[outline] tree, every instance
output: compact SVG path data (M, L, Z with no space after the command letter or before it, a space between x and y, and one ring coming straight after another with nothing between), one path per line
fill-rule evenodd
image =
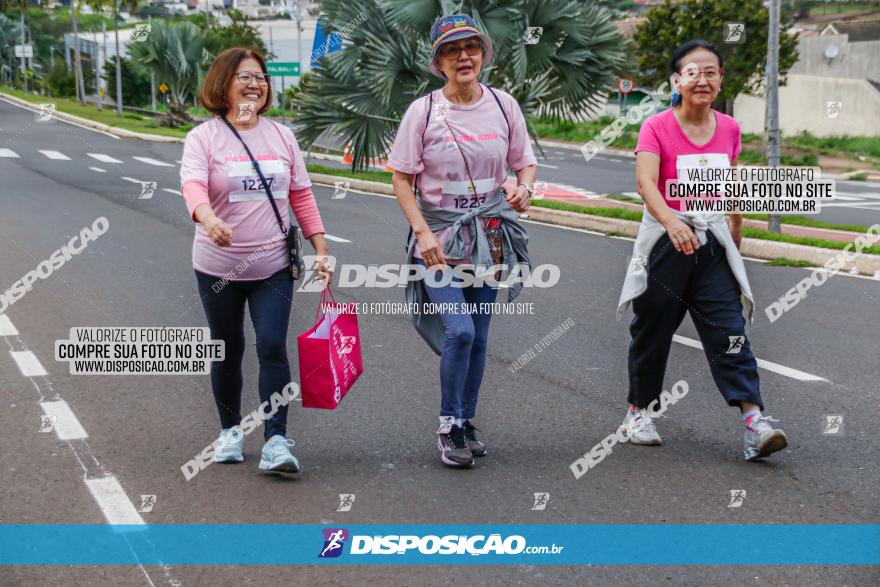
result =
M227 27L209 26L206 31L205 47L214 56L229 48L242 47L256 48L267 60L274 57L268 50L258 30L247 22L244 15L241 11L231 9L226 12L232 22Z
M352 143L355 170L366 166L370 158L378 158L388 152L401 117L412 100L442 86L442 81L427 70L430 55L429 34L431 25L438 16L459 12L470 14L491 36L496 59L481 75L484 82L513 94L525 113L580 120L598 110L616 72L624 63L623 43L604 10L568 0L474 0L459 2L428 0L326 0L321 4L331 32L346 32L341 50L322 57L310 78L302 80L293 105L300 139L307 146L328 129ZM526 27L543 27L543 34L537 44L525 44Z
M726 113L732 114L733 99L741 93L755 93L761 90L765 75L769 15L761 0L689 0L674 4L669 0L665 0L664 4L648 11L645 15L648 20L639 26L635 36L639 71L639 85L656 87L668 80L671 73L669 67L672 51L689 40L704 39L714 44L722 55L725 72L721 91L718 98L719 104ZM781 30L779 56L780 85L785 85L785 73L797 62L797 39ZM745 42L738 44L724 43L725 23L745 23Z
M15 56L13 46L19 43L21 32L20 23L4 14L0 13L0 72L2 72L2 78L8 82L10 81L16 66L17 59Z
M122 58L120 64L122 83L122 103L138 107L148 104L151 100L149 76L136 70L129 59ZM103 78L107 82L108 94L118 102L115 82L117 65L114 61L105 61L104 66Z
M166 84L169 88L169 110L160 121L162 125L175 127L193 121L187 110L187 104L198 88L210 64L212 57L204 47L204 36L196 26L188 22L170 23L160 21L153 23L150 33L145 41L128 43L126 47L134 67L145 75L154 74L157 82Z

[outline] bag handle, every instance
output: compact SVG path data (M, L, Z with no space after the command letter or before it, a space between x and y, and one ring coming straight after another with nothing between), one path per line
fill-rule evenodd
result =
M243 145L251 161L252 167L257 173L274 212L280 229L286 240L288 236L288 229L284 225L279 210L268 184L258 163L249 148L233 125L229 121L224 115L222 118L226 125Z
M319 315L323 316L324 312L321 311L324 307L327 302L328 295L335 305L338 303L335 299L329 285L321 291L319 303L316 313L314 324L317 325Z

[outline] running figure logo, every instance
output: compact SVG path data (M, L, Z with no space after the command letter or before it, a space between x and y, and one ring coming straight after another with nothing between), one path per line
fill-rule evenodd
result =
M838 119L842 108L842 101L826 101L825 108L824 119Z
M141 503L137 512L146 513L152 512L156 503L156 495L151 495L141 494Z
M255 105L252 103L242 103L238 105L239 111L236 120L242 122L249 121L252 115L255 111Z
M334 193L331 199L344 199L346 196L350 185L350 181L335 181L334 184Z
M527 32L525 40L525 44L533 45L538 43L543 33L543 27L527 27Z
M341 335L340 345L337 349L337 353L340 357L343 355L350 354L353 348L357 338L356 336L349 336Z
M745 336L739 335L741 336L729 336L729 346L725 354L736 354L740 353L743 347L745 340Z
M340 503L337 509L338 512L344 512L351 511L353 504L355 500L355 494L339 494Z
M534 503L532 507L532 511L540 511L545 510L546 506L549 501L550 494L546 492L541 492L539 493L534 493Z
M44 433L48 433L53 431L56 418L56 416L52 415L41 415L41 424L39 432Z
M825 435L838 435L842 433L843 429L843 415L827 414L825 417L825 421L823 433Z
M433 120L438 121L445 120L447 114L449 110L449 104L445 103L435 103L433 106Z
M39 105L40 109L35 118L36 122L46 122L51 121L53 115L56 109L56 103L40 103Z
M142 42L146 41L148 37L150 32L151 26L150 24L136 24L131 39L132 42Z
M725 23L725 33L724 42L728 44L738 44L744 42L745 38L745 23Z
M633 257L631 260L629 270L632 275L641 275L645 273L645 269L647 265L647 257Z
M337 528L327 528L322 530L324 537L323 548L319 555L319 558L326 558L339 557L343 551L344 544L349 535L347 529Z
M743 503L746 496L746 490L741 490L735 489L730 491L730 500L727 508L737 508L741 507Z
M153 181L148 182L142 182L142 191L138 199L142 200L147 199L151 199L157 187L157 182Z

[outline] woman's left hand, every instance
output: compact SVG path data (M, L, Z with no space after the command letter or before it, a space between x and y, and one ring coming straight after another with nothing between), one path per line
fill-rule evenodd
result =
M511 208L518 212L523 213L529 209L531 200L528 191L524 186L520 185L513 190L508 192L506 198Z
M728 226L734 243L739 250L742 243L743 236L742 235L742 221L741 217L738 219L733 216L729 216L727 220L728 220Z
M324 283L325 287L328 287L332 284L333 270L329 262L328 254L325 251L324 253L316 255L316 259L314 269L318 277L318 280Z

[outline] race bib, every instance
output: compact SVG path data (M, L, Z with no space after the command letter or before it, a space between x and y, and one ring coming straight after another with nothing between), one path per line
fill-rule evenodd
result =
M458 181L447 181L443 183L440 206L446 208L466 209L469 208L478 208L488 201L489 195L494 191L495 183L493 178L487 178L485 179L477 179L471 184L470 180ZM476 193L473 191L476 187Z
M239 161L227 163L229 202L234 203L266 199L266 195L259 176L250 161ZM283 200L288 197L290 178L290 172L281 160L264 160L258 162L271 192L275 200Z

